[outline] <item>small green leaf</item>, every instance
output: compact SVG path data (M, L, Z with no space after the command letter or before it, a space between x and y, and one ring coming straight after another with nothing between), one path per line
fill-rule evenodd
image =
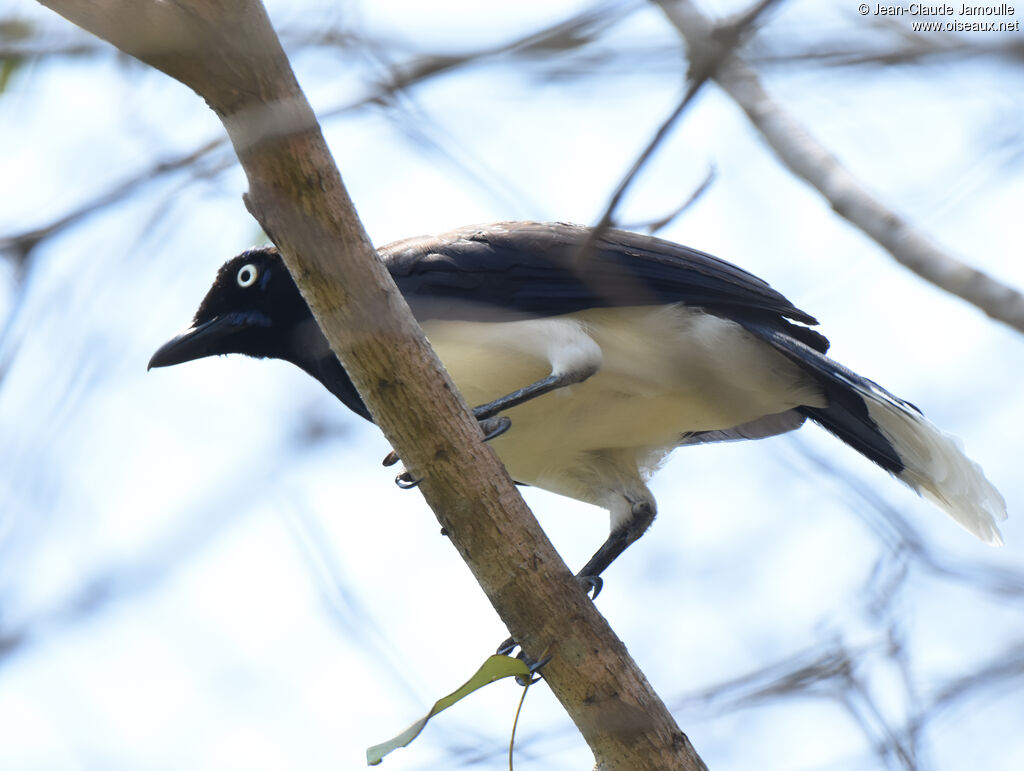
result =
M525 663L515 658L496 654L489 657L474 675L465 683L455 691L437 701L427 715L410 726L404 731L390 740L367 749L367 763L372 766L380 763L385 756L395 749L406 746L414 740L433 716L454 704L474 691L497 680L511 676L518 676L529 679L532 673Z

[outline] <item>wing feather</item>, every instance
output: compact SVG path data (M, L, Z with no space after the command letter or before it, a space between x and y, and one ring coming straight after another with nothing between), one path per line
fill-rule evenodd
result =
M580 254L590 229L564 223L509 222L462 228L442 235L408 239L382 247L379 252L418 319L493 320L558 315L590 308L636 306L676 303L702 307L727 319L750 318L775 325L819 351L827 350L827 341L820 334L788 320L815 325L816 319L799 309L763 280L732 264L700 251L655 237L609 229L585 256Z

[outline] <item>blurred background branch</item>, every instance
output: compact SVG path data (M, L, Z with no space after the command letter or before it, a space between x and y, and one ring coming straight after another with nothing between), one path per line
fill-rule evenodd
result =
M971 303L993 318L1024 333L1024 294L941 250L929 238L867 192L863 185L818 141L768 94L757 75L742 59L730 55L729 59L715 65L715 79L744 111L774 152L792 173L812 185L826 198L833 209L880 244L901 264L937 286ZM699 47L708 38L710 23L689 0L655 0L678 30L690 49Z

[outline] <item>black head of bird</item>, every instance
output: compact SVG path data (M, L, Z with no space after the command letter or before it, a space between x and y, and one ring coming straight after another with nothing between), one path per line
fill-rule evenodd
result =
M257 358L275 358L291 362L319 380L351 409L364 417L369 417L365 407L330 347L276 249L267 247L248 250L230 260L221 267L213 284L197 310L190 327L162 346L150 359L149 368L166 367L209 356L232 354L241 354Z

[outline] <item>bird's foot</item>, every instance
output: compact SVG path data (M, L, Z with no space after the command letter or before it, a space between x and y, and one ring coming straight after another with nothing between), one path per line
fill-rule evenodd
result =
M496 416L479 420L479 424L484 434L484 441L487 442L505 433L511 427L511 420L505 416Z
M530 677L516 676L516 682L520 685L524 687L531 685L542 679L539 675L535 677L533 676L551 660L552 656L544 656L538 661L532 661L521 652L519 658L525 662L530 672Z
M583 592L592 599L596 599L598 595L603 587L603 579L599 576L591 576L577 575L575 577ZM500 655L510 655L518 645L514 638L509 637L498 646L496 653ZM524 654L520 650L519 658L521 658L529 663L528 659L524 658Z
M509 418L503 416L480 419L479 424L484 434L484 442L489 441L505 433L512 424ZM422 480L412 477L408 471L404 471L395 477L395 484L403 489L410 489L417 486ZM382 465L387 467L397 464L400 459L395 451L391 451L383 460Z
M581 587L584 591L592 600L596 600L603 587L603 579L597 575L577 575L576 578Z
M539 681L540 677L531 677L536 673L551 660L552 656L544 656L538 661L533 661L521 648L516 657L525 663L530 672L530 677L516 676L516 680L518 684L525 687ZM501 655L510 656L518 644L510 638L497 649L496 654Z
M419 485L422 479L414 478L409 471L403 471L395 477L395 484L401 489L405 490L414 488Z
M413 477L409 471L404 470L396 476L394 482L401 489L411 489L419 485L422 480ZM392 451L384 458L382 464L386 467L392 466L400 460L396 452Z

